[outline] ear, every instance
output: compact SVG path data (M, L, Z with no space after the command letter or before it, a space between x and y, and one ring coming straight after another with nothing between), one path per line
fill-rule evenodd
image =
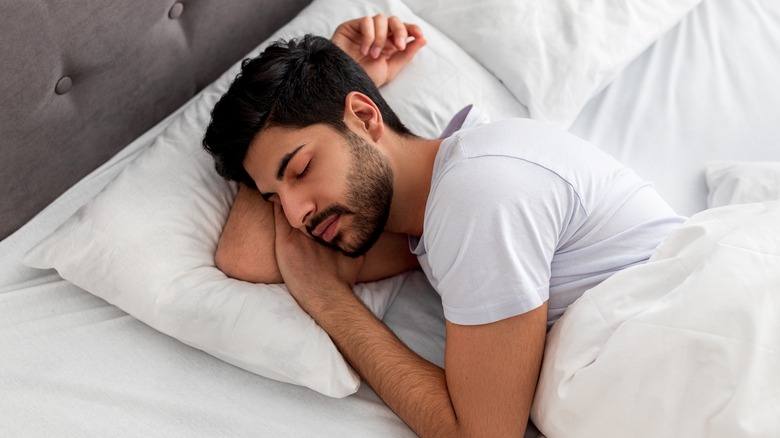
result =
M371 138L375 142L381 138L384 132L384 126L381 113L375 103L367 96L359 92L350 92L345 99L344 123L354 132L366 132Z

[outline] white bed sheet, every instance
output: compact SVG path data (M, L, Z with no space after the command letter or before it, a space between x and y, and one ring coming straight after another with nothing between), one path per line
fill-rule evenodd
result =
M678 213L689 216L706 208L707 190L705 175L705 163L717 160L780 161L780 82L776 78L780 64L780 2L773 0L705 0L688 16L631 64L612 84L589 103L570 130L576 134L591 141L654 183L657 190Z
M355 436L396 437L414 435L364 384L356 395L338 401L303 388L268 380L229 365L155 331L103 301L60 279L55 272L31 270L18 263L22 254L93 196L164 127L164 121L60 198L15 234L0 242L0 388L1 436L232 436ZM714 159L780 160L780 86L772 78L780 65L780 4L770 0L706 0L693 14L627 68L618 80L590 103L571 130L593 141L648 178L680 213L689 214L706 208L705 162ZM444 324L438 297L421 275L413 276L384 319L406 343L434 362L443 363Z

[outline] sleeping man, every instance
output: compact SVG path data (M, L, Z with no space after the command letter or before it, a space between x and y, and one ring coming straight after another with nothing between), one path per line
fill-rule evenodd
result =
M331 40L313 36L272 44L259 57L245 61L239 75L215 107L203 142L223 177L243 183L220 242L216 263L230 276L256 282L284 281L297 301L331 337L345 357L391 409L420 436L523 436L537 382L547 330L581 294L619 270L645 262L655 248L682 221L645 181L588 143L548 125L523 119L484 123L485 118L470 107L456 116L442 139L418 138L403 125L377 90L403 67L426 42L418 27L379 15L342 23ZM442 299L446 321L445 370L425 360L406 347L351 293L354 282L376 279L414 268L418 262Z

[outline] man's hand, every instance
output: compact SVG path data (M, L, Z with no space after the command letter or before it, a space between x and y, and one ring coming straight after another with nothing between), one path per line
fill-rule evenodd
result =
M358 272L363 264L364 257L350 258L332 249L322 246L298 230L291 227L279 205L274 205L275 227L276 232L275 245L277 262L282 276L290 292L302 308L316 318L317 313L324 309L330 301L329 294L351 292L356 281Z
M393 16L388 18L381 14L371 17L364 17L347 21L338 27L331 38L332 42L346 52L362 66L378 88L393 79L401 69L409 63L419 49L423 47L426 43L421 30L417 25L404 23L397 17Z

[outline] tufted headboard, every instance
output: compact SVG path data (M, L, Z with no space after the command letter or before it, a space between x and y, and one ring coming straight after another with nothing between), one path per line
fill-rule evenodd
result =
M0 240L12 233L72 185L185 102L290 19L311 0L146 0L121 1L101 0L0 0Z

